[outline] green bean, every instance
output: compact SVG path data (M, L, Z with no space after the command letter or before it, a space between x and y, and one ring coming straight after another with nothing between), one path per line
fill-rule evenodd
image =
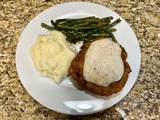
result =
M56 27L56 25L54 21L52 19L51 22L52 26Z
M53 30L56 29L52 26L50 26L44 23L41 23L41 25L44 29L45 28L49 30Z
M63 22L71 22L85 20L95 18L97 17L94 16L90 16L88 17L75 19L59 19L54 22L57 24Z
M67 31L61 30L61 31L64 35L69 36L71 34Z
M101 19L104 21L106 21L114 19L113 18L111 15L110 17L105 17Z
M81 30L81 31L84 30L89 30L94 29L105 26L107 24L100 24L102 25L93 26L89 27L91 26L87 27L73 27L61 25L57 25L56 27L62 29L63 29L66 30L64 29L69 30L78 30L76 31Z
M106 26L101 26L98 28L96 28L85 33L88 35L101 31L109 32L113 32L117 30L114 28L107 29L109 28L106 29Z
M109 34L113 41L116 42L117 42L117 41L113 33L111 31Z
M72 43L75 43L80 40L81 41L85 40L84 39L82 36L76 35L78 36L67 36L66 40Z
M107 28L109 28L113 27L119 23L121 22L120 18L116 20L107 26Z
M86 22L90 23L97 22L95 23L100 22L100 19L96 18L89 18L91 19L87 19L76 21L70 22L66 22L62 23L65 25L72 26L78 26L80 24L86 23Z
M58 19L54 22L57 24L63 22L67 22L65 21L71 22L75 20L76 19Z
M116 28L111 28L107 29L103 28L106 30L103 31L108 32L112 32L116 31Z
M105 37L110 35L105 33L104 34L102 33L103 34L99 33L94 33L96 34L92 34L88 37L92 36L90 37Z
M90 22L82 22L78 24L74 24L73 26L78 27L82 27L86 26L90 24Z

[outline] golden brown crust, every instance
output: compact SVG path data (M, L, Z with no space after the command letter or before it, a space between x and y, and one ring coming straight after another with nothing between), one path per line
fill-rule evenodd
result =
M107 96L109 96L120 91L124 86L128 78L128 76L131 71L129 64L126 62L127 54L124 48L122 47L121 46L122 50L121 56L124 63L124 73L122 77L119 81L111 83L109 86L105 87L97 85L93 83L89 82L84 79L83 73L83 69L85 54L91 43L92 42L86 42L81 48L81 50L74 59L75 60L72 60L69 70L69 74L73 79L81 88L89 91L98 95Z

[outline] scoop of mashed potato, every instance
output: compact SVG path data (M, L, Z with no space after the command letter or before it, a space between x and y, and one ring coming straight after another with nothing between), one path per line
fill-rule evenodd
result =
M33 45L31 49L31 55L35 66L38 71L43 75L48 77L52 79L57 83L60 83L63 79L68 73L68 69L72 60L75 56L75 52L69 47L69 43L66 40L66 36L61 33L62 32L57 31L53 31L48 35L39 35L36 42Z

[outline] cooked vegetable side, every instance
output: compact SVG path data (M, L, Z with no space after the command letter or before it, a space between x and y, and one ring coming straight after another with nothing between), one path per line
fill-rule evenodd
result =
M116 39L113 33L114 32L116 31L116 28L113 27L122 21L119 19L116 20L112 22L113 17L110 16L110 17L99 18L94 16L91 16L89 17L74 19L63 19L51 20L51 25L47 25L46 23L41 23L41 25L42 27L47 29L51 31L53 30L57 30L62 32L62 33L66 35L67 38L65 39L71 43L75 43L79 41L92 41L96 39L103 38L112 38L112 40L116 42Z

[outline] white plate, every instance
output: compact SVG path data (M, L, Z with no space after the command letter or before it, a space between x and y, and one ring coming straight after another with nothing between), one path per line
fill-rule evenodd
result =
M119 102L129 91L133 86L137 78L139 72L140 66L140 49L139 44L136 37L134 33L130 27L125 20L116 13L109 9L99 5L93 3L85 2L71 2L69 3L59 4L44 11L34 18L26 27L21 34L16 53L16 64L19 77L23 85L30 95L37 101L44 106L55 111L67 114L78 115L90 114L98 112L108 108ZM131 67L132 71L129 76L129 78L125 86L122 91L117 94L105 98L103 97L97 97L89 94L83 91L76 89L69 80L67 77L59 86L55 84L52 80L42 76L37 72L32 62L30 54L30 49L39 34L44 34L49 32L41 27L41 22L50 23L50 20L53 19L68 17L70 18L83 17L89 16L93 15L101 17L109 16L113 16L114 19L121 18L122 22L116 26L117 30L115 33L115 36L120 44L125 48L128 54L128 58L127 60Z

